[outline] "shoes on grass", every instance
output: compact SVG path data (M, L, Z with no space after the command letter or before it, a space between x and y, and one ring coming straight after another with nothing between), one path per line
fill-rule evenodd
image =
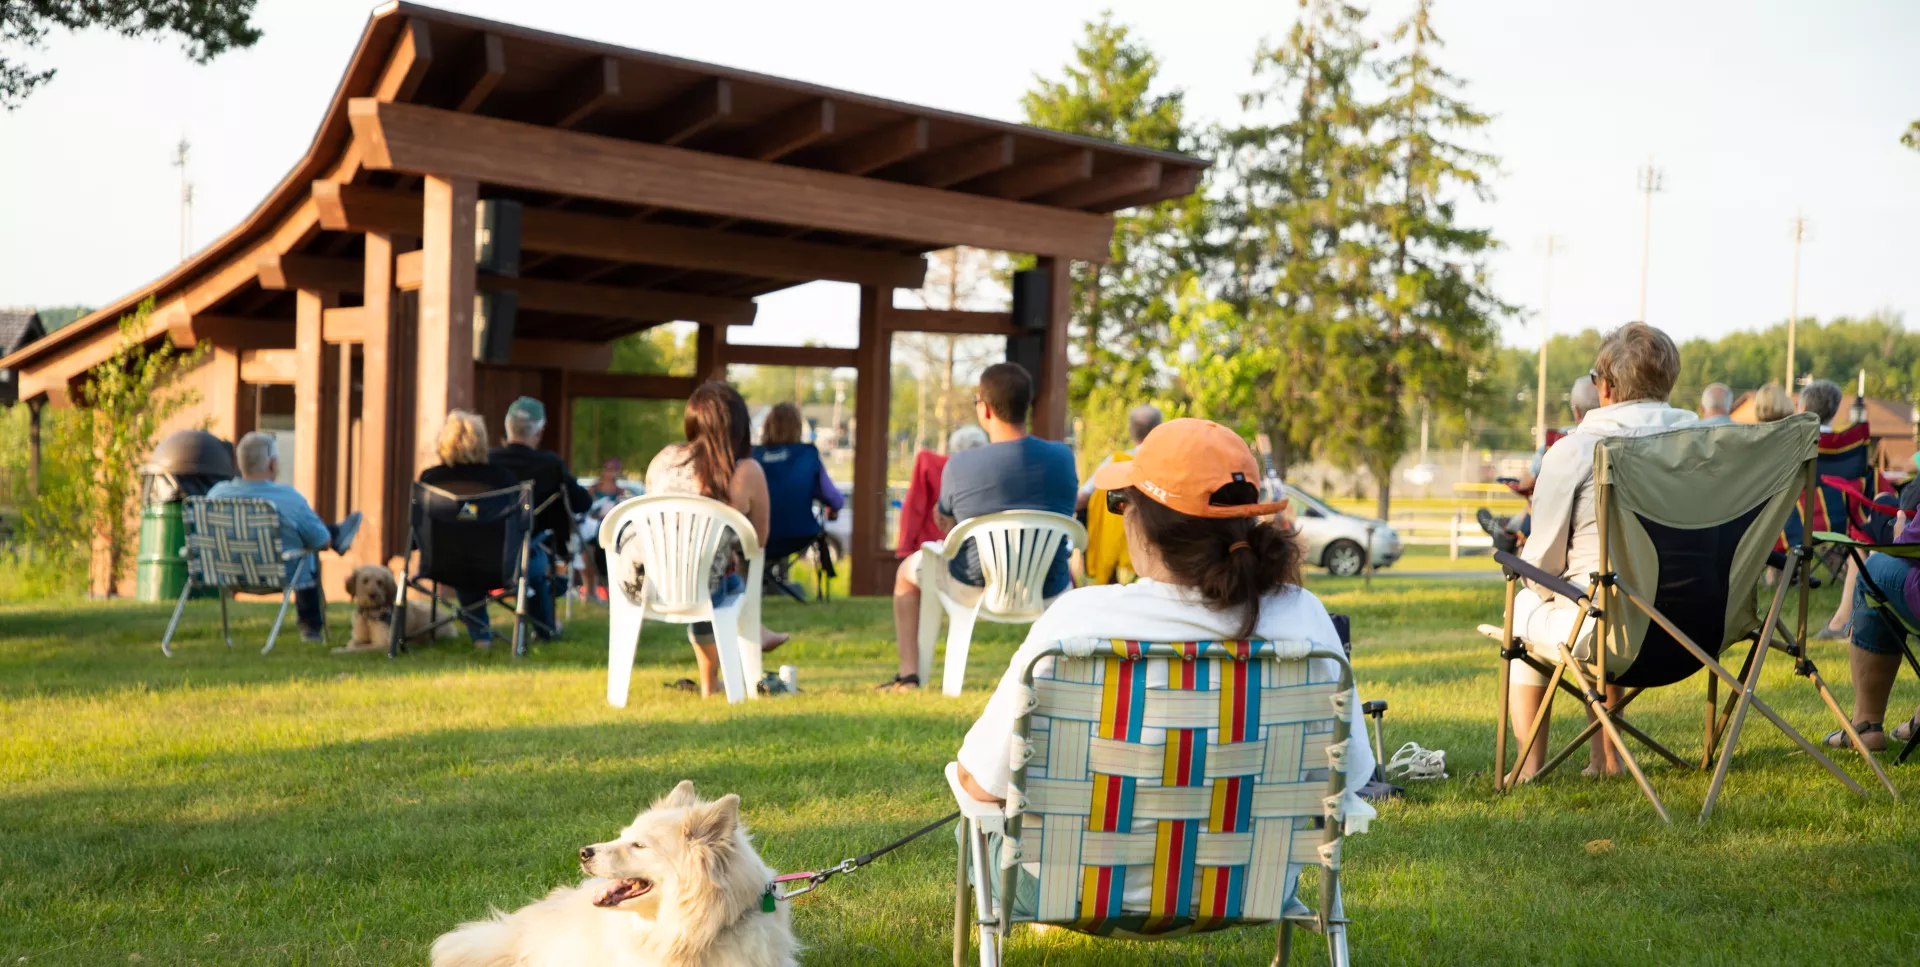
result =
M325 635L323 630L315 630L302 628L300 632L301 642L309 644L324 644L326 640Z
M1476 513L1475 518L1479 527L1491 537L1497 540L1501 535L1503 528L1488 508L1480 508Z
M917 691L921 686L920 680L917 674L910 675L896 675L891 680L876 687L876 690L886 692Z
M1416 780L1444 779L1448 777L1445 762L1445 750L1426 749L1414 742L1404 744L1389 760L1384 771L1389 779Z

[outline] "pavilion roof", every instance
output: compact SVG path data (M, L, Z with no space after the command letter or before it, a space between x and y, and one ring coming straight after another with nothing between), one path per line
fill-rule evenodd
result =
M994 229L968 239L917 231L910 220L851 222L828 203L778 222L729 215L717 203L649 204L610 200L605 190L587 186L577 193L495 177L485 158L471 158L482 198L518 199L527 207L520 331L548 338L599 341L698 311L751 316L751 297L830 275L809 271L810 259L846 260L842 280L917 285L916 255L958 243L1040 252L1045 227L1067 227L1077 242L1049 253L1103 259L1102 213L1182 196L1194 190L1207 163L1196 158L976 117L499 23L404 2L376 8L306 154L247 219L167 274L0 362L26 363L95 333L148 298L186 302L176 313L291 327L296 270L344 277L361 253L361 211L414 227L424 161L410 171L402 155L410 147L388 131L417 119L497 136L523 132L554 149L559 164L617 141L670 148L683 154L653 153L689 168L779 173L786 195L802 200L820 184L836 190L868 184L879 200L908 191L979 206ZM713 265L663 264L663 246L682 254L689 248L721 253L754 252L770 268L746 270L717 256ZM636 292L670 294L658 312L622 316L604 307ZM577 239L613 239L644 228L653 245L581 245ZM1034 247L1017 246L1027 228L1034 232Z

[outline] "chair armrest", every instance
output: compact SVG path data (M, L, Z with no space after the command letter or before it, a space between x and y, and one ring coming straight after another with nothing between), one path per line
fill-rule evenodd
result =
M1856 540L1849 536L1831 532L1816 531L1811 536L1816 543L1857 548L1864 552L1885 554L1889 556L1910 559L1920 559L1920 544L1873 544Z
M1549 573L1505 551L1496 551L1493 558L1508 571L1543 587L1557 595L1575 601L1588 597L1588 592L1558 576Z
M956 804L963 816L971 820L998 819L1004 816L1002 804L976 799L962 785L959 776L959 763L950 761L945 768L945 775Z
M301 559L309 555L316 555L320 552L316 549L298 549L294 550L282 550L280 557L282 561L289 562Z

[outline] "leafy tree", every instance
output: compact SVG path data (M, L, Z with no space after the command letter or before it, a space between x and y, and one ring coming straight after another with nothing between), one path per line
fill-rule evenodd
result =
M583 398L574 402L571 465L581 472L591 472L608 458L621 459L629 475L640 477L653 456L668 444L683 439L681 423L685 401ZM688 375L694 372L696 351L691 327L658 326L614 340L612 372Z
M139 467L149 459L161 425L199 399L195 391L173 389L174 379L201 363L206 345L184 354L164 342L155 350L145 348L146 323L154 304L149 299L119 322L119 339L113 355L93 370L74 395L75 410L68 418L51 421L47 450L50 465L39 495L24 506L23 523L27 538L64 564L91 557L89 584L96 593L110 595L131 559Z
M1902 137L1902 143L1906 146L1915 150L1920 150L1920 121L1913 121Z
M262 35L250 22L256 0L10 0L0 3L0 45L17 46L31 50L44 47L45 36L50 29L80 30L99 27L130 37L169 34L179 35L188 58L203 64L231 48L250 48ZM37 70L12 58L0 56L0 105L12 111L39 86L54 76L54 69Z
M1432 27L1432 0L1418 0L1410 18L1395 29L1391 39L1407 49L1384 67L1388 98L1370 108L1383 135L1373 143L1375 169L1357 177L1363 185L1379 184L1367 205L1373 237L1348 244L1347 254L1368 259L1371 307L1343 314L1330 339L1330 399L1327 450L1352 453L1377 482L1377 515L1388 516L1392 468L1406 449L1419 402L1452 407L1470 406L1476 391L1471 375L1495 347L1498 317L1512 310L1489 289L1485 261L1497 245L1488 229L1463 226L1457 219L1458 194L1489 198L1485 179L1497 160L1458 141L1490 121L1454 95L1463 84L1431 60L1443 43Z
M1118 212L1108 263L1075 265L1072 328L1080 359L1070 375L1069 408L1080 417L1081 456L1093 460L1126 444L1125 411L1150 398L1165 385L1166 348L1173 343L1170 325L1181 277L1203 268L1202 242L1210 208L1198 193L1185 198ZM1154 54L1108 12L1085 24L1084 34L1060 80L1035 77L1035 87L1022 98L1028 124L1172 152L1191 147L1181 91L1157 91L1159 63Z

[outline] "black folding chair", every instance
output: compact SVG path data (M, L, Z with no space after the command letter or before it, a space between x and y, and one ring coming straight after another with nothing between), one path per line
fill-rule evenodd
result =
M549 634L553 631L527 614L527 567L531 552L534 512L531 483L490 491L466 490L471 485L451 484L447 489L414 481L411 488L409 541L395 612L404 616L409 588L427 595L434 606L430 624L419 636L428 639L440 626L472 616L486 622L489 602L515 614L513 654L519 656L526 654L526 626L533 623ZM456 605L442 618L434 585L485 589L486 598L472 606ZM403 645L404 617L395 617L389 655L396 658Z

